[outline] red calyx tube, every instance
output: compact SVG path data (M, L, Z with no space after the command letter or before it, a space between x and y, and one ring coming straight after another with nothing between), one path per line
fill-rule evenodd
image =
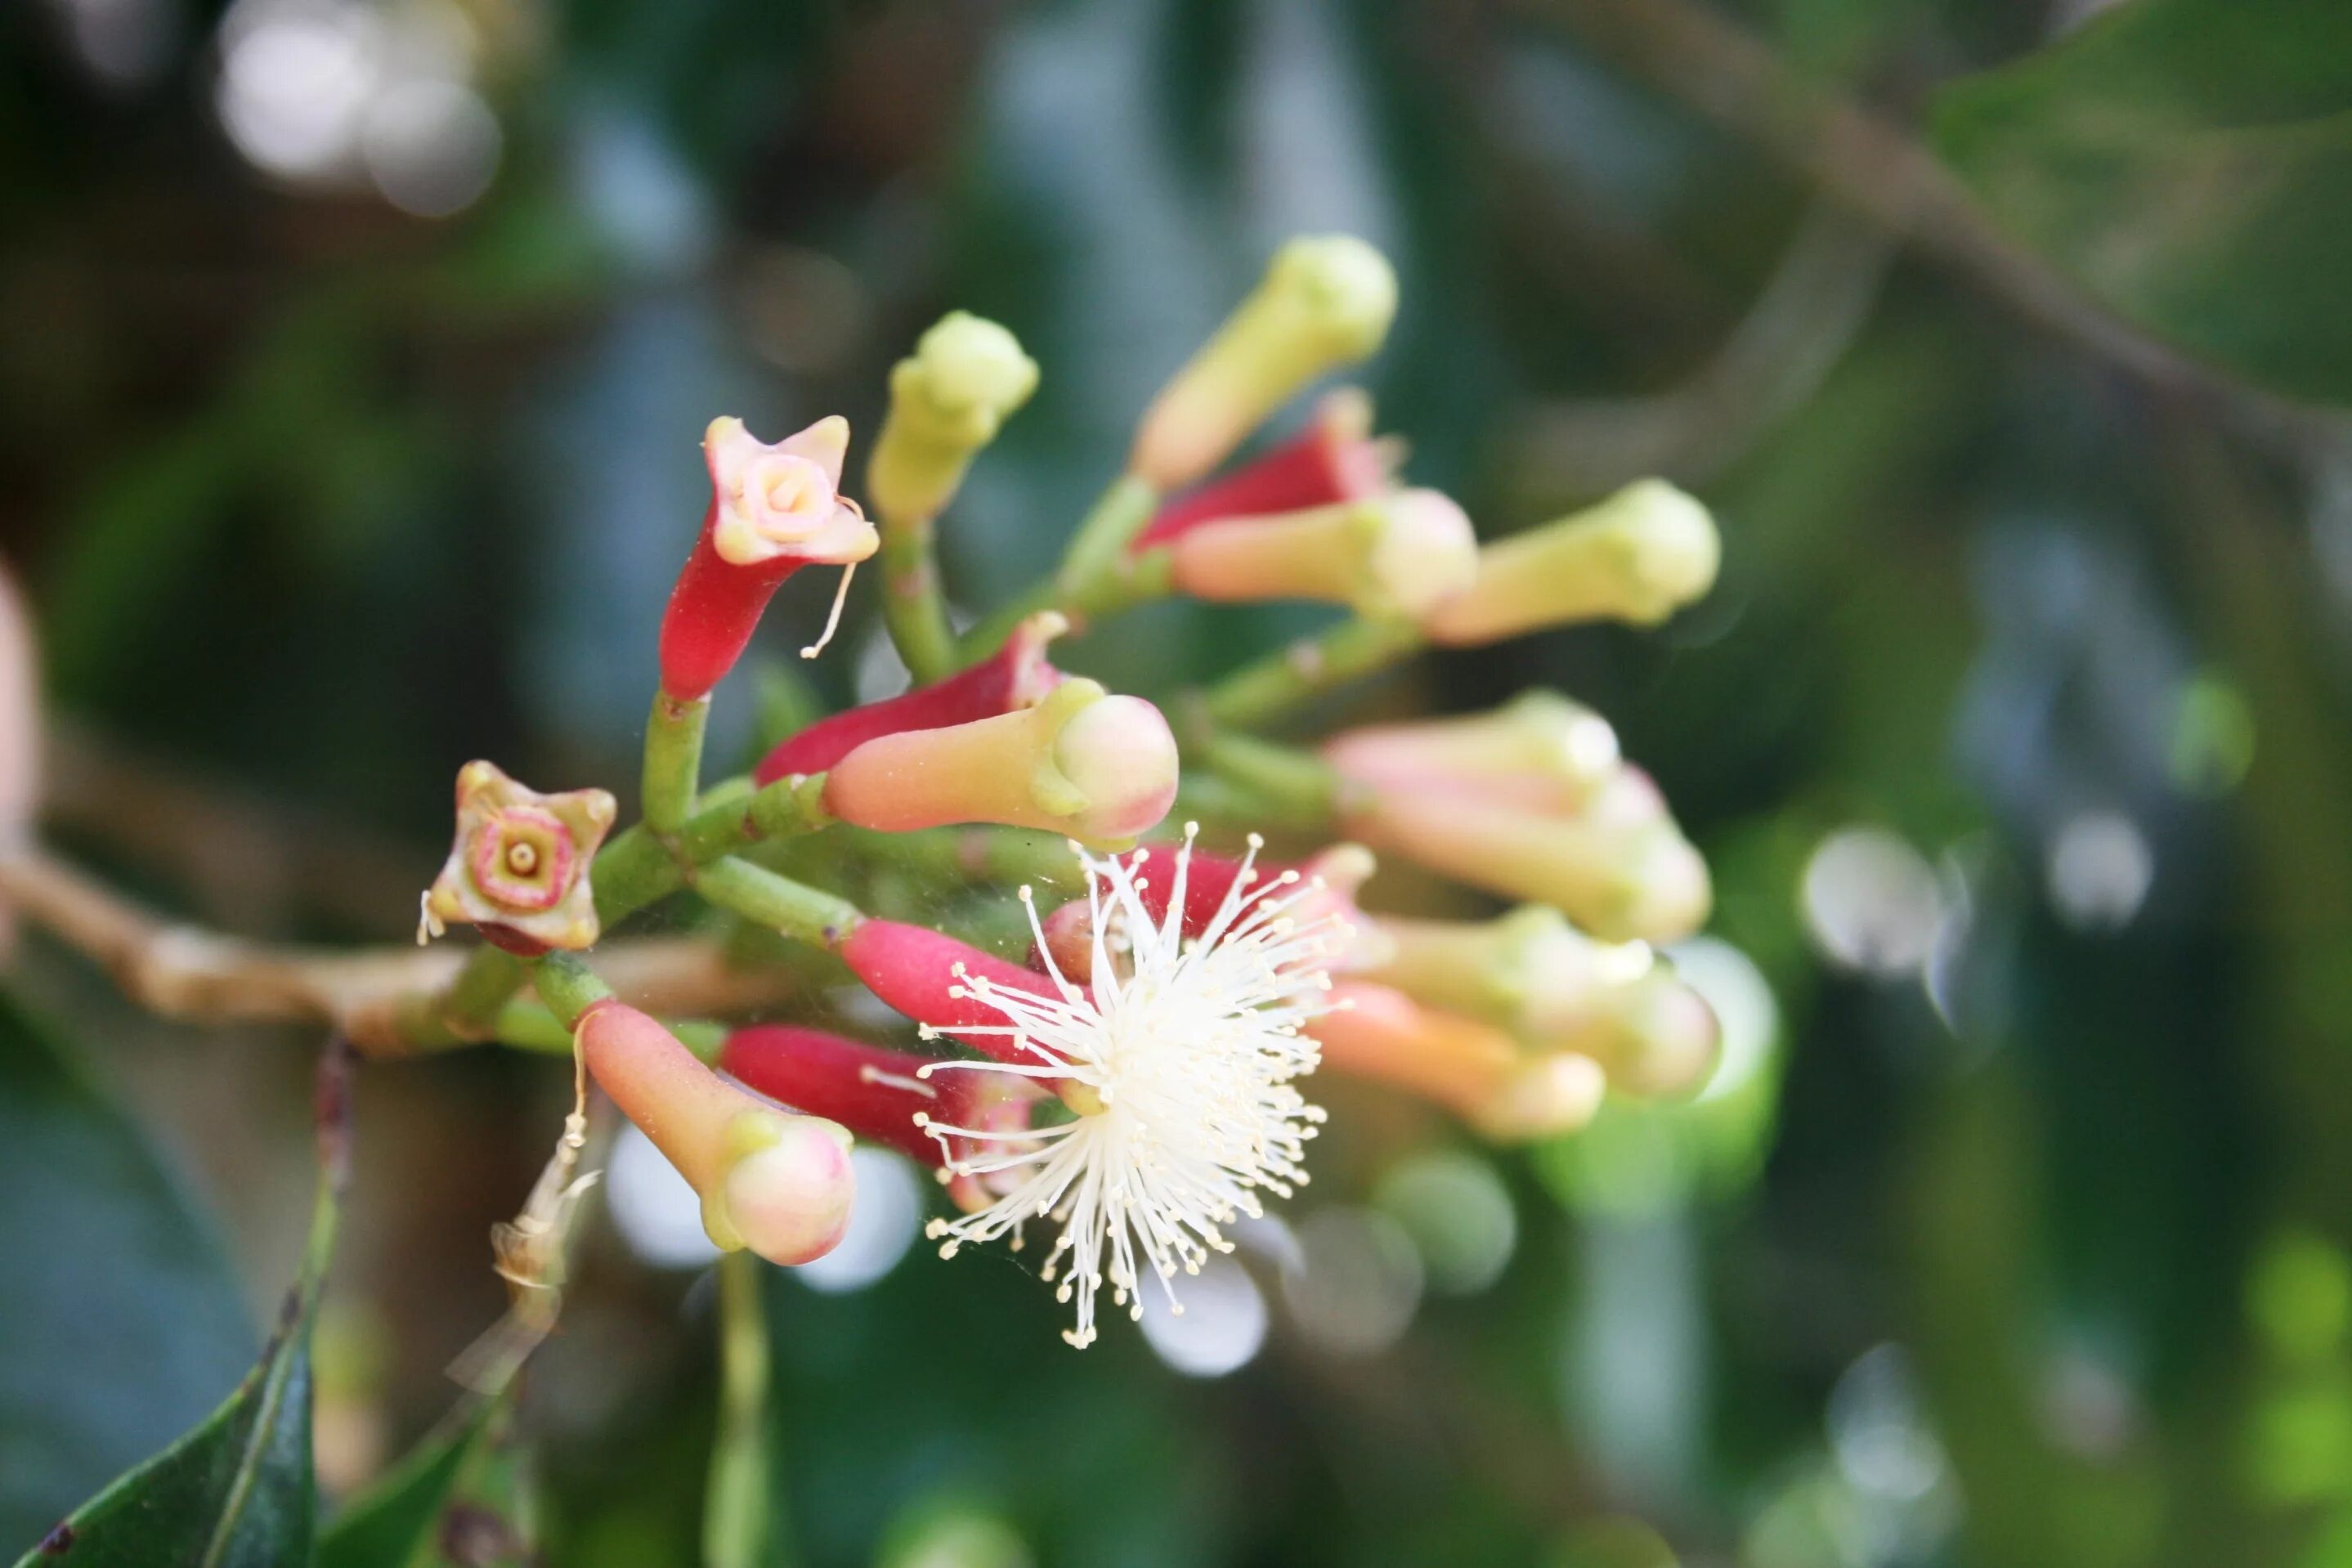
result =
M970 989L966 977L982 980L1000 988L1050 998L1060 996L1049 980L1032 970L986 953L932 930L889 921L867 919L843 941L838 954L878 998L901 1013L962 1041L995 1059L1016 1065L1036 1066L1038 1057L1017 1047L1011 1035L971 1032L974 1026L995 1029L1007 1022L1001 1011L977 996L953 994Z
M719 555L711 539L712 515L709 515L668 601L660 635L659 656L663 691L678 701L692 701L709 693L731 670L744 650L775 590L807 561L789 554L748 566L731 563Z
M727 1038L718 1065L745 1086L797 1110L839 1122L859 1137L893 1148L927 1165L941 1164L940 1143L914 1121L919 1113L950 1125L971 1125L971 1069L958 1069L919 1079L917 1074L932 1058L856 1041L819 1030L786 1026L758 1026L737 1030Z
M1331 420L1319 418L1306 430L1226 477L1196 486L1163 505L1131 547L1138 552L1163 543L1200 523L1223 518L1263 515L1370 498L1388 486L1388 468L1377 445L1366 437L1343 434Z
M1001 715L1034 704L1066 678L1042 657L1049 637L1017 632L995 656L956 675L891 699L864 705L817 721L781 742L755 767L754 779L761 787L794 774L808 775L828 771L857 746L881 736L919 730L943 728Z

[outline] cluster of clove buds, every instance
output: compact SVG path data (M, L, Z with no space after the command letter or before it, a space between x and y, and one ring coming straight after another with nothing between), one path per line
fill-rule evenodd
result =
M962 1218L934 1222L947 1250L1048 1219L1062 1228L1045 1272L1080 1301L1075 1343L1091 1340L1097 1288L1131 1310L1146 1273L1168 1281L1226 1243L1220 1226L1304 1178L1301 1149L1321 1117L1293 1085L1319 1066L1424 1098L1497 1142L1546 1138L1582 1127L1608 1093L1672 1097L1698 1088L1717 1057L1717 1022L1658 949L1696 931L1710 910L1707 868L1602 716L1557 693L1532 691L1492 712L1348 729L1306 749L1250 733L1301 700L1425 647L1476 646L1580 621L1655 625L1712 586L1719 542L1706 510L1664 481L1641 481L1576 514L1484 544L1459 504L1402 479L1402 444L1376 434L1372 400L1353 387L1323 395L1301 430L1235 466L1232 456L1307 385L1374 353L1397 307L1390 265L1355 238L1299 239L1144 412L1124 474L1078 530L1056 577L998 617L960 633L940 593L933 534L973 460L1034 391L1039 372L1004 328L957 312L898 365L859 505L842 492L851 432L833 416L772 444L722 417L704 436L712 498L663 621L640 825L605 845L615 803L600 789L538 795L483 762L459 774L457 846L425 901L428 923L472 922L572 1035L588 1073L696 1187L712 1240L790 1264L835 1244L850 1213L852 1138L891 1147L934 1168ZM779 1022L714 1031L716 1056L608 993L583 956L611 921L677 888L831 954L920 1032L914 1049ZM702 784L702 721L780 584L809 565L849 569L879 553L885 620L916 681L903 695L835 713L782 739L745 780ZM944 827L1036 830L1073 841L1084 886L1053 908L1023 886L1030 946L1010 957L793 880L763 847L838 825L898 837ZM1169 710L1055 667L1055 640L1171 595L1228 603L1307 600L1343 606L1346 621ZM1367 913L1378 855L1413 864L1518 906L1483 922ZM1231 831L1234 853L1154 840L1181 798ZM1241 830L1263 823L1299 834L1294 853L1265 858Z

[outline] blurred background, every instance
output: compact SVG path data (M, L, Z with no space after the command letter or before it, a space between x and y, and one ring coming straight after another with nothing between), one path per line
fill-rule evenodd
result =
M2352 16L2325 1L1811 0L1113 0L795 5L698 0L18 0L0 23L0 545L42 628L53 837L159 907L260 937L397 942L443 850L452 770L478 754L550 786L633 779L662 600L703 505L699 432L722 411L771 436L835 410L874 430L887 365L949 307L1003 321L1044 367L1042 391L981 463L942 535L955 602L982 610L1041 572L1121 457L1134 412L1293 232L1354 231L1396 258L1404 306L1369 381L1412 466L1499 534L1659 471L1706 497L1727 536L1723 584L1660 635L1584 628L1421 663L1330 712L1475 708L1551 682L1602 710L1717 868L1718 918L1681 959L1725 1016L1726 1065L1694 1105L1612 1109L1578 1139L1500 1153L1402 1101L1336 1087L1314 1186L1201 1284L1193 1310L1069 1352L1051 1297L1010 1258L909 1251L924 1196L910 1169L873 1155L850 1247L771 1284L776 1455L790 1561L815 1565L1543 1564L1552 1568L2352 1563L2352 444L2325 405L2352 395ZM247 1362L299 1251L311 1177L309 1034L161 1026L36 933L20 986L129 1100L192 1195L145 1222L177 1238L171 1269L116 1268L21 1136L0 1151L0 1246L124 1327L104 1379L0 1320L0 1392L100 1401L94 1451L0 1465L2 1548L206 1411ZM362 1070L355 1191L317 1346L321 1478L346 1493L379 1471L449 1404L444 1368L503 1306L484 1239L530 1184L570 1087L547 1060L483 1050ZM572 1298L523 1404L551 1564L692 1562L716 1406L709 1259L643 1145L624 1143ZM1165 607L1074 647L1066 664L1160 697L1312 624L1308 615ZM861 582L844 646L814 668L828 701L887 693L898 677ZM740 754L782 707L782 674L721 692L716 746ZM778 672L819 623L831 583L797 582L762 634Z

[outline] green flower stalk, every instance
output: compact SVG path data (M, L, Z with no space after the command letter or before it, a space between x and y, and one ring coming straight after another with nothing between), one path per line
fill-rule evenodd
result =
M992 321L959 310L945 317L922 336L913 355L898 363L890 376L890 409L868 465L867 488L880 525L886 622L901 656L919 682L935 681L955 667L955 642L946 614L933 547L933 523L960 487L971 458L994 438L1003 420L1022 406L1034 391L1039 372L1010 331Z

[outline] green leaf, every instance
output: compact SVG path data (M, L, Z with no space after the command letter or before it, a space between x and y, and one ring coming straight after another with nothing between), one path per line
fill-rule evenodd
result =
M318 1568L426 1568L455 1561L472 1568L527 1559L529 1533L518 1517L520 1484L515 1452L508 1438L513 1403L504 1393L470 1399L367 1493L355 1500L332 1521L320 1542Z
M0 1551L16 1551L47 1532L72 1506L203 1418L250 1364L257 1339L208 1216L188 1200L142 1134L52 1035L0 993Z
M2008 67L1953 84L1938 97L1934 121L1939 152L1997 219L2126 316L2185 350L2298 396L2336 403L2352 401L2352 315L2340 309L2343 280L2352 274L2352 8L2336 0L2136 0L2099 17L2069 39Z
M338 1050L321 1067L321 1105L329 1109L320 1132L325 1166L301 1269L263 1355L227 1400L199 1426L152 1459L119 1479L76 1512L19 1562L18 1568L281 1568L311 1561L315 1504L311 1444L310 1332L337 1226L342 1154L343 1058Z

